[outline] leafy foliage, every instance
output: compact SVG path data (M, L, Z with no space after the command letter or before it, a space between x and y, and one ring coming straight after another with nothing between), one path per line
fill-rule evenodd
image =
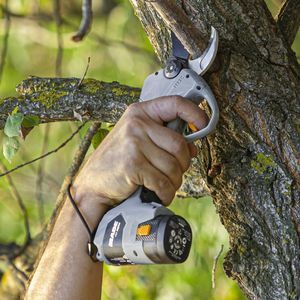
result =
M19 137L13 136L11 137L6 137L4 138L3 147L3 154L6 159L11 163L11 162L13 158L17 152L20 146L20 144L18 138Z
M20 113L16 113L9 116L6 121L4 129L4 133L9 137L15 137L19 136L21 127L24 117L24 115Z

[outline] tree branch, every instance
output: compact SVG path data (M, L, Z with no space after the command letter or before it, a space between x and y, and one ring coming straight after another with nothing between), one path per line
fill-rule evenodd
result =
M300 24L300 1L298 0L286 0L282 6L279 13L276 18L279 27L285 37L286 41L291 45L292 45L298 31Z
M77 33L72 37L72 39L74 42L78 42L80 41L86 36L90 29L92 24L92 14L93 16L92 9L92 1L90 0L82 0L82 20L79 28Z
M26 14L28 15L18 13L6 8L0 4L0 8L4 11L3 12L8 14L10 18L15 18L14 23L23 29L25 25L26 26L30 25L29 21L34 22L37 29L41 26L41 21L50 23L56 20L54 16L46 13L47 12L41 12L38 14ZM156 57L151 50L144 48L138 46L127 42L123 40L108 39L100 35L95 32L91 32L87 37L87 38L105 46L121 46L128 49L128 50L143 54L148 56L156 60ZM61 20L62 24L69 29L73 30L77 29L77 25L71 21L66 19L62 15ZM56 57L56 62L58 62L60 58ZM28 22L24 22L23 19L27 21ZM48 34L51 34L50 30ZM32 27L29 28L32 30Z
M172 31L178 36L185 47L190 54L194 57L198 57L205 49L207 45L205 41L207 37L202 34L195 26L184 12L183 9L178 6L175 1L171 0L158 0L154 1L149 1L165 22Z
M18 106L18 112L28 115L34 115L39 116L42 123L57 121L78 120L74 115L74 111L86 120L99 120L114 123L118 120L128 105L139 100L140 89L122 85L116 82L108 83L102 82L92 79L84 79L79 88L76 88L81 79L74 78L44 78L32 77L22 82L17 88L18 97L0 99L0 129L3 129L6 119L16 106Z

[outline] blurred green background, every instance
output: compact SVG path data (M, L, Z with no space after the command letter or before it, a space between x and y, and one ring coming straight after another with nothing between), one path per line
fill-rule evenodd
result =
M228 250L228 236L220 222L210 198L206 197L202 199L177 199L170 208L189 219L194 233L194 242L190 257L185 264L173 266L165 266L105 267L103 290L103 299L158 299L162 300L173 299L212 299L225 300L244 299L237 285L225 276L222 266L223 257ZM105 81L116 81L133 86L141 87L144 79L149 73L157 69L159 65L148 40L128 1L123 0L113 1L98 1L93 4L94 18L92 31L82 43L73 43L70 38L79 25L81 16L81 2L76 0L61 1L61 13L63 20L61 31L62 60L61 67L61 75L65 77L82 77L89 57L91 61L87 76ZM8 7L14 14L10 19L10 26L7 53L0 86L0 97L15 95L15 87L21 80L31 75L50 77L60 75L60 71L56 68L58 53L57 27L53 18L54 1L38 0L25 1L21 0L8 1ZM51 214L60 186L71 162L74 152L82 137L82 132L61 150L45 160L23 168L13 174L13 179L29 211L32 236L36 235L41 229L42 225ZM21 148L11 164L5 161L1 151L0 160L9 168L15 166L59 145L77 128L80 124L66 122L61 124L41 125L34 129L22 144ZM0 243L23 242L25 234L22 218L22 214L5 178L0 178ZM218 262L216 276L216 288L212 289L211 281L214 258L218 253L223 243L224 250ZM3 10L0 17L0 51L3 50L6 25ZM282 1L271 0L267 2L274 15L278 10ZM37 204L38 193L43 202L45 218L41 219ZM299 37L293 47L299 53L300 46ZM42 170L42 184L38 179L38 169ZM5 264L0 264L3 273L6 268ZM1 131L0 144L2 145L3 136ZM1 5L5 5L5 1L1 0ZM49 141L44 141L46 135Z

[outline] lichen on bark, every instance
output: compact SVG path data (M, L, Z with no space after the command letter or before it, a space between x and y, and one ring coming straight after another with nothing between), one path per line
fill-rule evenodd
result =
M18 85L16 89L19 96L0 100L0 129L2 129L8 116L17 106L19 112L25 115L34 115L39 116L41 122L48 122L70 120L76 120L74 112L80 115L83 119L96 120L113 123L117 121L128 105L139 100L140 89L131 87L114 82L109 83L103 82L93 79L84 79L80 85L80 79L76 78L48 78L30 77Z

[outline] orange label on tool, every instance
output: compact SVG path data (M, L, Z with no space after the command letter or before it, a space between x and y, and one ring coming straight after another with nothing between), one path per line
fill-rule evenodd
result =
M151 230L151 225L149 224L145 224L147 225L143 225L137 228L137 234L141 236L145 236L150 234Z
M192 123L188 123L189 129L193 132L199 131L198 130L194 124Z

